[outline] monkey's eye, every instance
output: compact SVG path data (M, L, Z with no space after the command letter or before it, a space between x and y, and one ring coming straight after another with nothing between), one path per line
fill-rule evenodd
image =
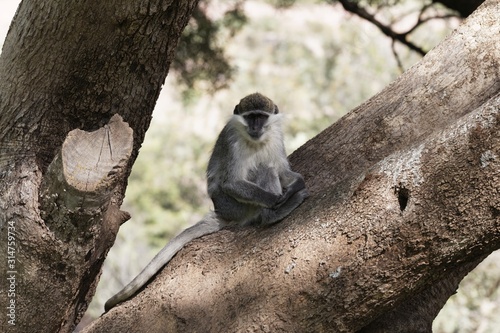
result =
M262 128L267 121L267 120L269 116L265 114L259 114L261 113L257 114L249 114L244 116L244 118L246 122L250 128L258 129Z
M244 115L244 119L248 121L253 121L257 120L265 121L267 120L269 116L268 114L260 113L252 113Z

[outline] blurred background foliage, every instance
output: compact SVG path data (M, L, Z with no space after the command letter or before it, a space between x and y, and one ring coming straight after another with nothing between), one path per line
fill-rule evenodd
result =
M196 222L212 208L206 194L205 168L216 137L238 101L247 94L258 91L272 98L286 117L285 134L287 149L290 153L350 110L381 90L438 43L483 1L479 0L273 0L201 0L179 44L176 56L155 109L152 122L130 177L123 209L132 213L132 219L122 226L116 241L107 258L96 295L80 327L101 314L104 302L135 276L165 244L174 235L187 226ZM496 251L461 283L459 293L451 298L434 323L434 332L500 332L500 254ZM14 13L12 9L1 15L2 41ZM2 8L14 9L18 2L10 0L0 0Z

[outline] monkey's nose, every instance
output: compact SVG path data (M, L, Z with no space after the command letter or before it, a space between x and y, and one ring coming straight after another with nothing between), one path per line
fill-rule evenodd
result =
M262 133L260 132L262 131L250 129L248 132L251 138L254 139L258 139L260 138Z

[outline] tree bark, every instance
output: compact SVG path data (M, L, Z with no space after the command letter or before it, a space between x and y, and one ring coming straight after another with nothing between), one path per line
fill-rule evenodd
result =
M165 78L181 33L197 1L107 1L59 2L41 0L22 2L7 35L0 60L0 197L0 250L3 258L0 262L1 281L0 304L4 312L0 317L0 327L3 332L71 332L85 311L94 293L104 259L114 240L120 224L128 219L128 214L119 210L123 197L127 178L149 124L153 108Z
M292 167L303 174L312 196L283 222L270 228L250 228L243 230L225 230L194 241L183 250L135 297L108 312L88 327L85 332L373 332L429 332L432 320L462 278L479 261L500 246L500 46L498 42L500 27L500 3L487 0L460 28L386 89L354 110L291 155Z

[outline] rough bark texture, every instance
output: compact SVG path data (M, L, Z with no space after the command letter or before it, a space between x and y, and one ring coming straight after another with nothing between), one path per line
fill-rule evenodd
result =
M273 227L237 231L225 230L192 242L174 258L141 293L107 313L84 331L93 332L429 332L432 320L462 278L475 264L500 245L500 46L498 42L500 27L500 3L488 0L454 33L390 86L313 139L291 156L293 167L304 175L312 196L286 220Z
M70 332L84 313L94 292L105 256L114 241L119 225L128 219L128 214L119 210L130 169L149 125L153 108L166 75L180 35L197 1L132 1L128 0L67 2L42 0L22 2L7 35L0 60L0 206L0 249L3 259L6 253L9 260L1 260L0 304L4 312L0 317L0 331L5 332Z

